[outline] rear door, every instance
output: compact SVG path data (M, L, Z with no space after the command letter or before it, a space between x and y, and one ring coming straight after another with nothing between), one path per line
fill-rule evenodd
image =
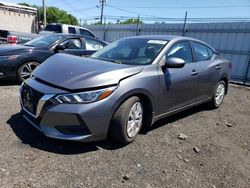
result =
M213 92L213 90L215 86L219 79L220 75L221 68L220 61L214 58L215 56L212 49L206 45L202 43L192 41L191 43L194 56L194 59L197 64L197 69L198 73L197 78L198 89L197 91L198 99L200 100L204 100L209 98Z
M174 44L166 55L166 58L171 57L177 57L185 60L185 66L182 68L168 68L160 70L160 77L159 98L159 113L161 114L183 107L193 103L197 101L197 64L193 60L191 48L189 41L182 41Z

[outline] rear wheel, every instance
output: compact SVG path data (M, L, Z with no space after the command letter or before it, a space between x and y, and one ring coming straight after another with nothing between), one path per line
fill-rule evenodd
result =
M32 72L40 65L38 62L32 61L28 61L30 62L27 62L20 66L18 70L17 75L19 81L22 82L29 78L30 77Z
M143 118L143 112L144 114L143 108L143 104L139 97L134 96L125 101L117 110L114 115L111 121L109 133L109 136L115 141L125 145L135 140L136 137L140 131L142 126Z
M213 108L218 108L222 103L224 99L224 97L226 93L226 84L223 80L219 82L216 87L213 98L210 103Z

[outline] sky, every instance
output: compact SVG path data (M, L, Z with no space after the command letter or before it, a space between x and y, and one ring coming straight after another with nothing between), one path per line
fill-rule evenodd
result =
M122 20L129 18L135 18L139 15L141 19L145 22L159 21L159 22L163 21L167 18L174 21L177 17L183 19L187 10L187 16L189 19L194 18L198 19L203 18L250 18L250 0L170 0L107 0L107 1L104 7L104 16L107 22L111 21L116 22L117 19ZM99 0L45 0L47 6L55 6L75 16L79 20L81 20L81 23L88 23L96 21L100 16L101 9L98 6L100 5ZM7 0L4 2L12 3L16 3L25 2L31 4L42 5L42 0Z

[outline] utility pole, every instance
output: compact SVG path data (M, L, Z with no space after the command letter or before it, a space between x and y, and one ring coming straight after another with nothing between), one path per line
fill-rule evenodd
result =
M43 22L45 28L47 24L46 13L46 9L45 0L43 0L43 9L44 21Z
M104 3L107 1L105 0L100 0L101 8L101 13L100 20L100 24L102 24L103 19L103 15Z
M187 14L187 10L185 13L184 23L183 27L183 31L182 35L185 36L186 28Z
M140 26L140 15L138 14L136 25L136 36L138 36L140 31L139 24Z

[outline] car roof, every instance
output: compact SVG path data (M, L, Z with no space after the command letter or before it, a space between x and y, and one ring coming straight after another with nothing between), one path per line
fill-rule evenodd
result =
M76 25L65 24L59 23L50 23L46 25L53 25L51 26L56 25L64 26L73 27L86 30L91 32L92 33L90 30L85 27L80 26Z
M196 39L189 37L182 36L172 35L140 35L142 36L137 36L129 37L127 38L132 38L136 39L138 38L152 40L165 40L169 41L174 40L189 40L198 41L204 43L204 42L197 39Z
M212 49L214 50L215 49L208 44L200 40L194 38L182 36L172 35L140 35L142 36L138 36L128 37L129 38L136 39L140 39L155 40L162 40L171 41L176 40L174 41L184 40L188 40L195 41L201 43L202 43L208 46Z
M50 35L62 36L67 38L76 37L83 38L87 38L95 40L100 41L104 43L106 43L106 42L97 38L92 37L84 35L76 34L72 34L58 33L53 33L51 34L47 34Z

